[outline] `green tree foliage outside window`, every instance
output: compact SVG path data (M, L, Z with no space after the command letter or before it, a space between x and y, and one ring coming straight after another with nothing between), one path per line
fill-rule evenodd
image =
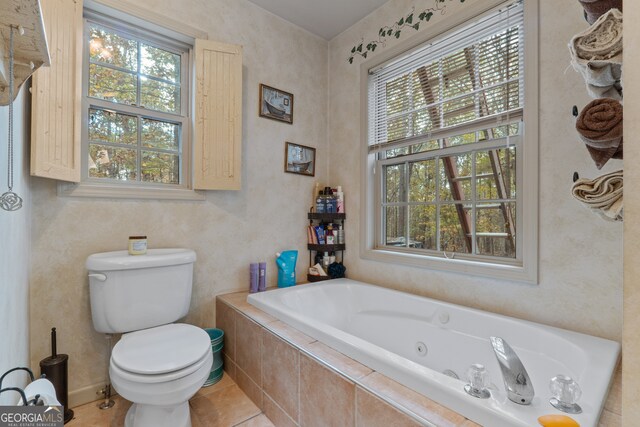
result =
M88 177L108 180L142 182L177 185L181 183L182 143L182 55L123 34L89 21L87 25L88 85L87 90L89 107L88 112Z

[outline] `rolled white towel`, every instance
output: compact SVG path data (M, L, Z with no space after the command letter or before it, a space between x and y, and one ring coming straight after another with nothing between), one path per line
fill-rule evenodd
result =
M623 171L622 170L606 174L592 180L586 179L579 179L573 184L572 191L572 196L589 208L600 214L606 219L610 221L623 221Z
M581 73L587 85L587 92L594 98L612 98L618 100L622 100L622 71L623 51L622 38L623 24L622 13L617 9L612 9L604 14L588 29L575 35L569 43L569 47L571 54L572 64L575 70Z
M45 406L59 406L61 405L56 396L56 392L54 386L48 379L40 378L30 383L24 390L27 401L32 401L39 394L39 401ZM17 405L25 405L21 397Z

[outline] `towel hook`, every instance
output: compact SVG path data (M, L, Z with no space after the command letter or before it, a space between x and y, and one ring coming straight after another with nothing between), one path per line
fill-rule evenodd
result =
M579 115L579 111L577 106L575 104L572 108L572 114L574 117L578 117Z
M573 181L574 183L580 178L578 172L576 171L574 171L573 176Z

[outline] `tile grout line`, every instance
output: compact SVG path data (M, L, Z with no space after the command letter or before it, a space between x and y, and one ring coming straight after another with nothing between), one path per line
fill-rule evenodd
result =
M286 417L296 426L299 426L299 423L296 422L280 405L280 404L275 401L268 393L264 392L264 394L284 415Z
M238 423L233 425L232 427L236 427L246 423L250 421L255 418L262 416L260 415L265 415L261 412L260 413L242 421ZM266 415L265 416L266 418Z

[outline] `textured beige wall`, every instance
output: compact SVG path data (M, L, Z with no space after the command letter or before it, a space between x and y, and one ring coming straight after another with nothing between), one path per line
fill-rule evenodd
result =
M0 375L10 369L19 366L28 366L29 356L29 283L28 279L29 263L31 203L28 166L28 130L26 117L29 113L25 94L27 90L23 87L14 104L14 182L13 191L23 198L23 208L13 212L0 211ZM2 106L0 112L0 195L7 190L7 143L8 107ZM24 375L17 374L8 378L2 387L25 385L26 379ZM0 405L13 404L17 396L7 393L0 396Z
M307 224L306 213L310 205L314 178L283 172L285 140L317 148L316 179L324 184L327 169L326 129L327 93L327 42L281 20L244 0L147 0L144 7L208 32L210 39L244 45L243 108L243 162L242 191L209 191L205 202L136 201L65 198L56 196L56 182L34 178L33 203L33 264L31 282L31 362L34 367L49 351L49 330L53 325L59 329L59 351L70 354L69 379L72 392L104 381L106 347L104 338L93 330L90 315L88 285L84 263L87 256L96 252L126 249L128 235L147 234L150 247L192 247L198 255L191 309L187 321L202 326L213 326L215 321L215 295L248 287L248 263L263 260L268 262L269 285L276 285L275 252L287 249L299 249L298 275L302 275L308 262L305 228ZM294 125L258 118L258 83L265 83L293 93L295 97Z
M616 340L622 339L622 224L605 222L575 202L570 195L572 171L579 171L581 176L593 177L598 173L583 145L578 140L570 110L574 103L581 108L589 101L579 75L570 69L567 45L573 34L587 27L577 1L540 0L540 112L539 285L531 285L394 265L360 259L358 249L360 223L356 214L360 208L359 192L363 189L358 168L361 138L360 133L359 58L351 66L347 61L351 47L361 41L374 39L380 26L392 24L416 6L416 13L434 4L432 0L392 0L331 41L329 54L330 106L329 110L330 172L333 179L344 186L348 219L346 229L347 242L346 263L350 277L389 287L438 298L447 301ZM445 20L459 9L483 0L472 0L464 3L447 1L447 15L434 15L434 20ZM621 167L621 161L615 161L601 172ZM387 46L403 43L411 31L405 30L407 34Z
M637 136L640 132L640 105L633 101L625 104L625 116L624 137L627 142L625 146L625 211L624 234L624 323L623 346L623 427L637 427L640 423L640 353L640 264L637 259L640 252L640 193L635 186L640 180L640 146L637 141ZM637 53L640 42L640 27L628 24L640 22L640 3L630 1L625 2L624 17L626 24L624 28L624 87L626 99L635 100L640 99L640 80L635 72L636 66L640 67L640 58Z

